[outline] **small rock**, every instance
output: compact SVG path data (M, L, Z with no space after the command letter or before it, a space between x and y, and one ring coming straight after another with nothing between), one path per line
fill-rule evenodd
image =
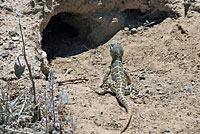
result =
M138 99L134 99L133 102L137 104L143 104L143 103L142 99L136 98Z
M4 18L0 18L0 21L6 20Z
M6 41L8 38L5 36L3 36L2 39L4 41Z
M192 79L191 84L194 85L195 85L195 83Z
M88 113L88 114L90 118L94 118L95 117L95 113L93 112L92 112Z
M158 90L158 94L161 95L167 94L165 92L160 90L159 92Z
M98 6L102 6L102 2L100 2L102 1L98 2Z
M8 33L10 37L15 37L20 35L15 31L9 31L9 33Z
M169 130L166 130L161 133L163 134L175 134Z
M184 89L189 92L191 89L189 86L184 86Z
M19 37L12 37L13 42L14 41L18 41L19 39Z
M106 62L101 62L101 65L106 65L108 63Z
M15 47L14 42L10 41L12 42L9 42L9 44L5 45L3 49L6 50L13 50Z
M9 52L7 51L2 51L4 52L0 52L0 57L5 58L9 56Z
M129 28L128 27L124 27L124 31L129 31Z
M65 61L68 63L72 62L72 59L69 59Z
M148 74L153 74L153 71L149 70L151 71L148 71Z
M137 33L137 29L136 28L132 28L131 30L131 34L133 34Z
M157 86L161 86L161 84L159 83L157 83Z
M118 19L117 18L113 18L112 23L118 23Z
M143 76L139 76L139 80L145 80L145 77Z

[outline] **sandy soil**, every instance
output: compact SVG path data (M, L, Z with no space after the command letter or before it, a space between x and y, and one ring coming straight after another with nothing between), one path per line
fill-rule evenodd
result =
M56 84L55 89L59 90L63 89L69 95L69 103L67 107L72 110L73 119L77 126L76 133L79 134L115 134L120 132L126 122L127 114L124 107L120 106L114 95L111 94L99 95L89 88L89 86L100 86L107 67L110 65L111 59L109 52L109 42L112 40L120 41L124 49L124 55L123 57L124 67L131 76L133 86L139 89L139 96L134 100L127 96L134 108L134 113L130 125L125 133L128 134L189 134L200 134L200 46L200 14L193 11L188 13L187 17L181 17L177 19L168 18L159 24L149 27L139 27L136 34L131 34L129 30L121 30L106 43L101 45L95 49L90 49L83 53L69 57L61 58L57 57L56 59L52 60L51 65L57 73L57 80L64 80L77 77L84 76L89 79L89 81L77 83L68 83L61 85ZM12 53L8 54L8 58L1 62L1 70L6 68L4 63L14 65L13 61L6 62L10 57L19 53L21 44L19 42L14 44L19 47ZM18 25L4 25L0 21L0 29L2 25L4 29L18 29ZM47 83L43 77L36 79L37 87L41 87L42 83ZM17 21L12 14L2 15L6 20ZM32 36L26 31L27 44L31 44ZM11 49L1 46L2 55L5 49ZM0 41L6 44L10 41L2 39ZM35 25L28 21L23 25ZM27 27L25 31L35 30ZM12 70L11 66L7 70ZM66 74L67 70L71 74ZM3 32L1 35L5 35Z
M111 40L97 48L75 56L66 58L58 58L53 60L51 64L54 68L59 73L58 77L62 80L72 77L84 76L89 79L90 82L73 84L61 85L60 88L65 88L65 92L69 94L72 105L68 106L73 110L74 119L77 124L77 133L84 134L117 134L125 124L127 116L125 109L121 106L119 104L113 95L109 94L101 95L95 94L88 86L92 85L97 86L101 84L106 68L110 65L111 58L109 55L109 47L108 43L112 40L116 40L121 41L125 52L123 59L124 67L129 73L132 79L132 85L138 88L140 92L139 96L136 100L129 99L134 108L134 115L130 125L126 133L131 134L135 133L142 134L157 134L161 133L166 134L183 134L200 133L200 106L199 102L200 96L200 80L199 76L200 64L200 46L199 42L200 38L200 29L199 25L200 19L200 13L192 12L188 18L180 18L176 20L168 18L161 23L152 27L146 28L141 27L139 33L132 35L129 31L123 30L119 31ZM72 69L71 75L64 75L68 69Z

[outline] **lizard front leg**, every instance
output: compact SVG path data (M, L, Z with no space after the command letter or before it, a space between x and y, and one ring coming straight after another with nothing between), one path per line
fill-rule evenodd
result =
M103 84L102 87L98 88L94 88L90 87L92 90L99 94L105 94L105 93L110 91L108 90L111 86L111 83L108 79L105 84L104 82L104 86Z
M103 87L103 86L106 82L107 81L109 76L111 72L111 67L110 65L107 69L103 79L103 83L99 86L102 87Z
M108 79L109 74L110 76L111 70L111 66L109 66L106 71L106 74L104 75L103 82L100 86L100 88L89 87L92 89L92 90L99 94L103 94L107 92L109 91L107 90L111 87L111 83Z

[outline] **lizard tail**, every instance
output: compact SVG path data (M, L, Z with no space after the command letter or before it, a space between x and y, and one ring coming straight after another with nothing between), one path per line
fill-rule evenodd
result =
M121 131L121 133L125 132L125 131L128 127L131 121L132 117L132 109L130 107L128 110L128 118L127 122L125 126Z
M119 100L125 107L128 113L128 118L127 122L125 126L121 131L122 134L128 127L131 121L132 117L132 108L130 104L124 95L125 94L118 94L117 97Z

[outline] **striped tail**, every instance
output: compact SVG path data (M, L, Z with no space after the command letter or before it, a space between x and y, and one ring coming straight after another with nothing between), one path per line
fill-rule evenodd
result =
M121 131L122 134L128 127L131 121L132 117L132 109L129 109L128 112L129 116L128 114L128 119L126 125Z
M123 93L119 93L121 94L117 94L117 96L116 96L120 102L124 105L128 113L128 118L127 122L125 126L121 131L122 134L128 127L131 121L132 117L132 108L130 104L126 98Z

